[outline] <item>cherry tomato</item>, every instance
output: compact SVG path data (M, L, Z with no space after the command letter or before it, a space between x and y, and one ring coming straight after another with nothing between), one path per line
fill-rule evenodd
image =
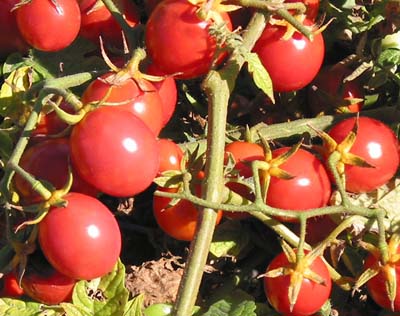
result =
M113 215L105 205L95 198L79 193L72 192L63 197L67 203L66 206L52 207L49 212L39 224L39 232L38 237L41 249L46 258L53 267L67 276L74 279L83 279L88 280L103 276L113 269L118 260L121 249L121 236L118 224Z
M46 181L53 185L57 189L61 189L66 183L68 179L68 175L70 148L69 140L65 138L49 139L29 147L22 156L19 165L26 171L30 173L38 179ZM37 203L43 200L41 196L33 190L30 184L20 176L17 173L14 178L15 187L21 197L24 204L28 204ZM73 184L71 190L95 196L100 192L84 180L73 170Z
M350 75L352 71L349 68L339 65L325 67L320 71L308 89L308 103L311 109L314 114L341 112L359 112L364 104L364 101L357 102L347 106L346 100L355 99L364 99L364 92L360 80L355 79L351 81L343 82L346 76Z
M24 290L21 288L14 272L9 272L2 277L3 285L3 287L0 293L0 297L5 297L16 298L20 297L24 294Z
M139 118L127 111L113 106L103 106L88 113L81 122L74 126L70 138L72 163L80 176L99 190L110 195L120 197L133 196L143 191L150 185L157 174L159 167L159 151L156 138L150 129Z
M210 70L216 47L215 39L210 36L209 31L210 22L204 21L197 16L197 11L198 7L185 0L166 0L159 3L152 12L146 24L145 41L149 56L155 65L166 74L170 75L175 74L177 79L190 79L204 75ZM228 29L233 29L230 20L228 13L221 13L221 16L227 24Z
M196 206L190 202L182 199L176 204L172 206L168 206L172 199L158 196L154 196L153 201L153 212L156 220L160 228L168 235L178 240L186 241L190 241L194 238L198 217L198 210ZM160 190L171 192L177 192L177 189L173 188L157 188ZM219 223L222 217L222 212L218 212L217 223Z
M267 194L266 204L273 207L290 210L304 210L326 206L331 196L331 185L329 177L323 164L315 155L301 148L299 148L294 155L278 167L291 174L294 178L287 180L272 176ZM290 147L284 147L273 150L272 156L276 157L288 151Z
M128 79L118 83L110 84L104 81L104 79L109 78L112 74L108 73L93 81L86 89L82 97L82 101L85 105L90 102L97 102L101 101L106 104L114 105L120 108L126 109L134 114L144 122L153 132L156 137L158 135L163 125L162 101L155 87L149 81L142 79ZM137 84L138 80L140 80L140 86Z
M243 141L233 141L225 146L225 153L230 153L235 160L235 169L237 169L240 175L245 178L248 178L252 176L252 172L250 162L257 160L264 160L264 152L263 148L259 144Z
M70 45L75 39L79 32L81 19L78 3L74 0L59 0L55 1L47 0L33 0L16 10L16 16L19 29L24 39L33 47L39 50L53 52L63 49Z
M81 22L80 35L85 38L97 44L99 43L99 37L101 36L104 43L107 45L118 46L116 47L122 46L123 39L122 34L122 28L107 8L102 1L94 0L80 0L79 5L81 13ZM119 0L114 3L121 11L123 13L125 20L129 26L133 27L140 23L140 18L139 11L133 1L125 0Z
M288 291L290 283L290 275L279 276L274 278L268 277L264 277L264 287L267 298L276 311L290 315L310 315L316 313L328 299L330 295L332 286L332 281L328 270L321 257L317 257L310 265L309 268L323 279L325 284L319 284L316 282L305 277L303 278L297 300L293 307L292 312L290 309L290 304L288 296ZM267 271L273 270L279 268L290 268L291 266L283 252L280 252L270 263L267 269Z
M180 165L184 154L182 150L176 143L169 139L159 139L158 144L160 151L160 158L159 175L165 171L172 170L180 170Z
M11 9L20 1L16 0L2 0L0 3L0 29L2 30L2 34L0 37L0 56L5 56L16 51L26 52L28 48L27 44L23 38L20 33L17 25L15 11L11 12Z
M368 192L372 191L388 182L395 174L399 165L398 141L393 131L386 125L380 121L367 117L359 117L358 126L358 130L355 142L351 148L350 152L362 158L374 167L373 168L345 165L346 185L346 190L353 193ZM347 135L352 129L355 123L356 118L349 118L335 124L328 134L338 143L342 142Z
M253 51L257 53L272 80L274 92L286 92L298 90L309 84L317 74L322 64L324 58L325 48L324 40L321 33L315 34L312 41L308 40L305 36L296 31L288 40L282 39L286 31L286 27L275 25L267 24L262 34L255 45ZM304 24L309 25L313 24L309 20L305 20Z

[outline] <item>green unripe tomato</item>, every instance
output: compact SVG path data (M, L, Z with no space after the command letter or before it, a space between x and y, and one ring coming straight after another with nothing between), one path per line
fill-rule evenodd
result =
M172 307L172 305L170 304L158 303L151 305L144 310L144 316L167 316L171 315Z

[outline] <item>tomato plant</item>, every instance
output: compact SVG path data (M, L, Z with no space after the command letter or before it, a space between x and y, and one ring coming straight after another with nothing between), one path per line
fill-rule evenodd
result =
M211 37L208 31L212 21L205 21L198 17L196 12L198 7L185 0L166 0L157 5L150 15L146 25L145 40L149 56L154 64L165 74L170 75L174 75L178 79L189 79L205 75L211 67L216 47L215 39ZM227 24L228 29L232 29L230 19L227 13L220 12L221 17Z
M356 139L350 149L350 153L357 155L371 165L371 167L365 167L350 165L345 165L346 187L348 191L357 193L364 192L369 192L374 190L388 182L395 174L399 166L398 141L393 131L386 125L380 121L369 117L359 117ZM356 122L356 118L350 118L341 121L336 124L330 129L329 134L337 143L342 142L351 130Z
M118 109L112 106L106 106L94 110L88 113L81 122L73 128L71 136L71 159L74 166L80 176L99 190L113 196L132 196L145 190L152 182L158 171L160 158L156 139L153 133L139 118L125 110Z
M36 49L44 51L52 52L64 49L72 43L78 35L81 21L78 3L74 0L57 0L57 2L53 2L49 0L32 0L17 9L16 16L18 27L22 35L26 42Z

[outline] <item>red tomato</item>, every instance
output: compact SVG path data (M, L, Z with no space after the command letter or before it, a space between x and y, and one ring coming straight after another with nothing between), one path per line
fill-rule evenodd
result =
M113 73L108 73L93 81L86 89L82 97L82 101L85 105L90 102L97 102L102 101L106 104L114 105L120 108L126 109L134 114L144 122L153 132L156 137L158 135L163 125L162 101L155 87L148 81L140 78L140 87L135 79L129 79L117 84L111 84L104 82L104 79L110 77Z
M395 174L399 165L398 141L393 131L382 122L372 118L366 117L359 117L358 130L355 142L349 152L359 156L374 167L370 168L346 165L345 169L346 181L346 190L356 193L373 191L388 182ZM347 135L352 129L355 122L355 118L349 118L338 123L329 131L329 135L338 143L342 142Z
M225 153L231 153L236 162L235 167L239 172L240 175L245 178L248 178L252 176L252 172L250 162L257 160L264 160L264 152L263 148L259 144L243 141L233 141L225 146Z
M282 38L286 31L286 27L275 25L267 24L262 34L255 45L253 51L257 53L272 80L274 91L279 92L286 92L298 90L309 84L317 74L323 62L325 51L325 47L324 40L321 33L315 34L312 41L308 40L305 36L298 32L295 32L290 39L286 40ZM305 20L304 25L311 25L311 21Z
M133 196L143 191L150 185L157 174L159 167L159 151L156 138L152 132L139 118L125 110L122 110L112 106L104 106L96 109L88 113L81 122L74 126L71 135L71 159L74 166L80 176L99 190L110 195L120 197Z
M364 104L363 100L350 105L346 105L346 100L353 99L364 99L364 92L360 81L357 79L343 83L343 79L347 76L351 74L352 71L347 67L335 65L330 67L323 68L318 74L308 89L308 103L313 113L318 114L322 112L327 113L348 111L349 112L359 112Z
M20 33L17 25L15 11L11 12L11 9L20 1L16 0L2 0L0 3L0 27L2 34L0 37L0 56L5 56L16 51L25 52L27 51L28 45L22 37Z
M190 241L194 238L198 217L198 210L196 206L187 200L181 200L176 204L172 206L168 206L172 199L158 196L154 196L153 201L153 212L156 220L160 228L168 235L178 240L186 241ZM157 188L160 190L171 192L176 192L177 189L173 188ZM222 212L218 212L217 223L218 224L222 217Z
M32 174L38 179L46 181L52 184L56 189L60 189L66 184L68 177L68 172L70 149L69 139L64 138L58 139L49 139L29 147L22 156L19 165L26 171ZM15 187L21 196L24 204L28 204L37 203L42 200L41 196L32 189L30 184L17 174L14 178ZM96 189L86 182L73 170L73 184L71 190L95 196L100 192Z
M122 46L122 29L119 24L112 15L102 1L94 0L78 0L81 13L81 22L80 35L85 38L97 44L99 43L99 38L101 35L103 42L107 45ZM140 17L138 9L133 1L125 0L117 0L115 3L123 14L126 22L132 27L133 27L140 23Z
M20 297L24 294L24 290L21 288L14 272L11 272L6 274L2 277L3 287L0 293L0 297L5 297L16 298Z
M88 280L103 276L113 269L118 260L121 249L121 236L118 224L113 215L105 205L95 198L78 193L72 192L63 197L67 202L66 207L52 207L49 212L39 224L39 232L38 237L41 249L46 258L53 267L67 276L74 279L83 279Z
M311 280L304 277L301 286L300 291L292 311L290 311L290 304L288 296L288 291L290 283L290 275L279 276L274 278L264 277L264 287L267 298L276 311L290 315L299 315L297 316L310 315L316 313L328 299L330 295L332 286L332 281L328 270L325 264L321 258L317 257L310 265L309 268L320 276L325 282L325 284L319 284ZM268 271L283 267L291 268L291 265L283 252L281 252L272 260L267 269Z
M177 88L175 80L172 76L167 76L164 80L160 81L156 81L152 82L152 83L158 91L162 101L163 119L163 127L167 124L173 115L177 104L177 100L178 96ZM165 75L152 64L147 67L147 73L151 75L160 76Z
M77 36L80 28L80 11L76 0L57 0L55 3L50 0L33 0L16 10L17 21L19 29L24 39L33 47L39 50L52 52L60 50L65 48L73 42Z
M146 26L145 39L149 56L156 66L166 74L177 74L175 78L184 79L190 79L204 75L209 71L212 63L216 48L215 40L209 34L209 30L210 22L202 20L197 16L197 11L198 7L185 0L165 0L155 7L148 19ZM223 20L226 21L228 29L233 29L230 20L228 13L221 13Z
M159 175L165 171L172 170L180 170L180 165L184 154L182 150L176 143L171 140L167 139L159 139L158 144L160 151L160 158Z
M304 210L326 206L330 198L331 192L331 185L329 177L323 164L315 155L299 147L296 153L279 167L295 177L289 180L281 179L275 177L271 177L270 183L267 195L266 204L273 207L290 210ZM276 157L288 151L290 147L284 147L273 150L272 155Z

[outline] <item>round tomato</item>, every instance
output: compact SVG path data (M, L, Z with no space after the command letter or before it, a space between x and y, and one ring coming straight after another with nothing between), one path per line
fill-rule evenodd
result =
M21 297L24 293L24 292L23 288L21 288L14 272L9 272L3 276L1 280L2 280L3 286L0 293L0 297L7 297L16 298Z
M164 171L173 170L180 170L180 165L184 154L182 150L176 143L169 139L159 139L158 144L160 151L160 163L158 175L162 174Z
M245 141L233 141L225 146L225 154L230 153L233 157L235 161L235 169L238 170L240 176L247 178L252 176L251 164L250 166L251 161L260 160L264 160L264 151L262 147L258 144Z
M359 112L364 104L364 101L360 101L349 105L345 101L351 101L351 99L364 99L364 93L361 81L356 79L351 81L343 82L346 76L350 75L352 72L349 68L338 65L332 66L323 68L318 74L308 89L308 103L311 109L314 114L319 114L322 112L327 114L337 112Z
M79 5L81 13L81 22L80 35L85 38L97 44L99 43L99 37L101 36L105 45L122 46L123 39L122 34L122 29L111 13L103 3L102 1L96 0L79 0ZM132 27L136 26L140 21L139 11L133 1L125 0L117 0L115 3L122 12L126 22Z
M210 22L200 19L197 14L198 7L185 0L166 0L159 3L152 12L146 24L145 37L145 41L149 56L154 64L163 72L170 75L176 74L175 78L184 79L190 79L204 75L209 71L211 66L216 49L216 44L215 39L210 36L209 32ZM233 30L228 13L221 13L221 16L227 24L228 29Z
M95 198L79 193L72 192L64 196L64 200L68 203L64 206L52 207L49 212L39 224L39 232L38 237L41 249L49 262L56 270L60 271L67 276L74 279L83 279L88 280L103 276L113 269L118 260L121 249L121 236L118 224L114 216L105 205Z
M190 241L194 238L198 217L198 210L196 206L187 200L180 200L177 204L170 206L171 199L154 195L153 202L153 212L156 220L160 228L168 235L178 240L186 241ZM173 188L157 188L167 192L177 192L177 189ZM217 220L217 224L219 223L222 217L222 212L218 212Z
M22 168L40 180L43 180L49 183L57 189L61 189L66 183L68 179L68 175L70 148L69 140L65 138L49 139L29 147L22 156L19 164ZM24 204L30 204L42 201L42 197L32 189L31 185L19 175L17 173L14 178L14 184L17 191L20 195ZM94 196L98 195L99 191L85 181L73 170L73 178L72 191L79 192Z
M20 33L17 25L15 11L11 11L14 6L20 1L17 0L4 0L0 2L0 29L2 30L2 34L0 37L0 56L5 56L16 51L26 52L28 48L27 44L23 38Z
M47 0L32 0L16 10L16 16L19 29L24 39L33 47L39 50L52 52L64 49L72 43L78 35L81 23L79 6L76 0L59 0L55 1Z
M85 104L92 102L103 102L107 105L114 106L130 111L144 122L153 132L156 137L162 128L163 122L162 101L155 87L149 81L142 79L128 79L118 83L110 83L103 81L112 75L112 73L108 73L93 81L86 89L82 97L82 102ZM140 84L138 84L138 80L140 80Z
M264 288L268 300L275 310L281 313L286 313L290 315L299 315L297 316L310 315L316 313L328 299L330 295L332 286L332 281L328 269L323 261L321 257L317 257L309 266L310 270L317 274L324 280L324 284L320 284L304 276L301 285L300 291L298 295L297 300L293 307L293 310L290 310L290 304L288 292L290 285L290 275L284 275L276 277L264 277ZM292 268L292 264L288 262L286 255L281 251L270 263L267 269L267 272L279 268Z
M314 155L306 150L299 148L294 155L293 155L279 167L294 177L288 180L272 176L270 180L269 188L267 194L266 204L272 207L289 210L304 210L326 206L331 196L331 185L329 177L323 163ZM290 147L284 147L273 150L272 155L274 158L289 151Z
M267 24L262 34L255 45L253 51L257 53L263 64L270 76L272 81L274 91L279 92L286 92L298 90L306 86L312 81L319 71L323 61L325 52L325 46L323 37L321 33L314 34L313 40L309 40L299 32L295 32L288 40L283 38L286 31L286 27L282 26ZM309 20L305 20L304 24L309 25L313 24Z
M359 117L358 122L358 129L355 142L351 148L350 153L357 155L373 166L371 168L347 165L345 166L346 186L346 190L354 193L369 192L374 190L388 182L395 174L399 166L398 141L393 131L386 125L380 121L367 117ZM348 134L353 128L356 118L350 118L339 122L329 131L329 135L338 143L342 142Z
M104 106L90 112L73 128L70 138L72 163L80 176L99 190L110 195L120 197L133 196L143 191L151 184L159 169L159 151L156 138L153 133L139 118L127 111L113 106Z

